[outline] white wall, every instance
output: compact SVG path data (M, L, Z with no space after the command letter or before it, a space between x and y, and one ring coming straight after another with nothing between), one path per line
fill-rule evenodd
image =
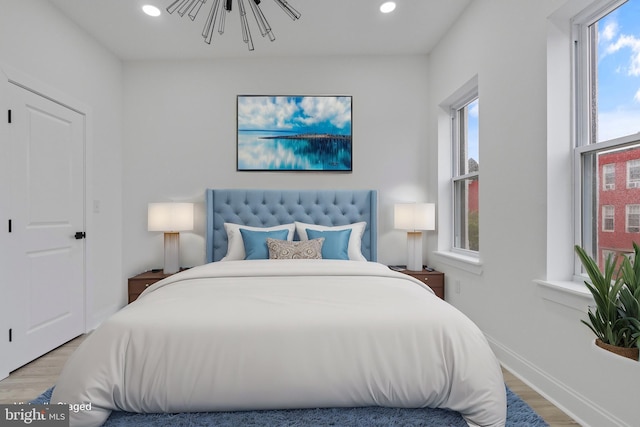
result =
M640 364L613 357L593 347L591 334L579 321L585 313L542 298L534 280L546 278L548 271L547 211L554 211L547 203L547 57L548 17L560 4L561 0L481 0L473 3L429 57L379 57L230 60L182 62L132 62L124 65L57 12L47 1L0 0L0 66L7 65L92 107L91 157L88 181L93 199L100 201L100 213L88 212L91 263L87 278L94 296L90 322L96 322L127 300L125 277L162 264L162 235L146 232L146 204L153 201L184 200L202 202L205 188L372 188L380 190L379 261L389 263L404 263L404 233L392 229L392 204L397 201L434 201L444 190L438 164L440 103L477 74L480 87L481 182L480 193L481 268L468 268L429 253L426 260L446 273L447 299L477 322L487 334L500 358L541 392L588 425L636 424L636 409L627 403L636 390L640 377ZM353 173L284 173L236 172L235 167L235 110L237 94L353 94L354 169ZM204 262L204 231L201 205L196 231L182 234L183 265L195 265ZM425 238L431 251L438 247L435 232ZM0 123L0 139L6 138L6 125ZM0 98L0 111L6 110L5 100ZM0 201L6 188L0 184Z
M100 201L100 212L94 214L91 208L87 213L87 243L88 256L87 285L91 298L87 313L87 327L92 328L106 316L117 310L125 299L121 257L122 235L121 217L122 159L122 65L120 61L63 16L49 2L41 0L18 1L14 0L0 0L0 68L10 68L36 82L39 87L86 105L90 111L88 135L87 186L91 198ZM0 131L0 157L7 159L5 133ZM0 182L0 199L6 200L7 182ZM6 98L0 100L0 111L7 111ZM6 128L5 113L2 113L2 127ZM5 242L0 239L1 248L8 249ZM4 326L7 319L3 319L0 312L0 323ZM7 213L0 213L3 222ZM88 205L92 207L92 200L88 200ZM0 270L3 278L6 272ZM3 298L7 294L3 288Z
M262 59L179 62L132 62L125 64L124 225L125 234L123 251L125 273L131 274L162 265L162 235L146 231L146 208L148 202L176 200L203 202L205 188L246 188L377 189L379 193L379 261L391 263L406 263L404 232L393 230L393 203L397 201L431 201L425 191L427 176L426 160L430 157L426 137L427 57L367 57L337 58ZM236 172L236 96L240 94L291 95L340 94L353 95L353 173L273 172ZM204 227L202 223L203 206L199 206L196 230L192 233L181 233L182 265L198 265L204 262Z
M552 31L547 17L561 5L562 1L486 0L473 2L429 57L429 140L432 150L446 150L448 141L440 137L444 128L437 125L444 113L439 105L477 74L479 85L480 109L480 269L470 268L464 263L450 262L448 258L435 255L433 265L446 272L447 299L474 320L488 336L499 358L519 375L586 425L637 425L637 409L629 404L628 396L634 395L640 378L640 363L613 356L593 346L593 335L579 320L586 317L584 311L540 297L541 289L533 280L547 278L547 246L554 243L547 233L547 211L553 213L555 207L547 205L547 36ZM446 180L438 176L431 158L428 191L446 195L448 191ZM569 96L559 100L565 110L570 106ZM568 128L564 129L564 143L569 148ZM568 40L563 50L566 56L570 54ZM447 242L440 241L440 250L447 248ZM565 173L571 173L569 164L565 164ZM460 283L460 292L456 293L456 283ZM571 198L570 190L563 197ZM567 210L565 204L556 208Z

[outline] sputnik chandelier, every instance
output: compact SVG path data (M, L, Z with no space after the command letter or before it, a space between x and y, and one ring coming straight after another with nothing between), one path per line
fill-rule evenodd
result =
M207 44L211 44L214 30L217 24L219 35L224 34L226 16L232 9L233 0L212 0L212 6L205 24L202 35ZM172 14L177 10L179 15L182 17L186 14L193 22L201 8L208 0L176 0L166 9L168 13ZM252 11L262 36L264 37L268 36L271 41L275 41L275 37L271 28L259 5L262 0L246 0ZM247 17L247 12L244 0L237 0L237 4L240 17L243 41L248 45L249 51L254 51L254 46L249 27ZM273 0L294 20L300 19L301 14L296 10L285 0Z

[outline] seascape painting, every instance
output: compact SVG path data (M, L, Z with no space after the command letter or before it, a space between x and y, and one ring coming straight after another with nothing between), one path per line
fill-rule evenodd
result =
M274 96L240 95L237 99L237 171L352 171L352 96Z

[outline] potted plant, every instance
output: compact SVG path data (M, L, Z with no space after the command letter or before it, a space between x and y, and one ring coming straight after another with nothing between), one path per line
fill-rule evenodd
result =
M633 244L634 250L633 262L626 257L623 260L620 270L620 276L624 286L620 289L619 300L621 313L628 318L632 332L632 337L636 342L636 346L640 346L640 253L640 246L634 242Z
M631 316L640 314L640 307L637 296L640 292L637 281L640 280L639 262L635 262L633 266L628 259L624 260L620 270L620 274L616 274L616 259L610 255L606 259L603 272L597 264L580 246L576 246L575 250L591 281L584 281L595 301L595 307L590 307L588 312L589 322L582 320L596 335L596 345L607 350L638 361L638 340L640 328L640 318ZM638 246L634 244L636 260L640 257ZM633 281L630 286L626 284L625 280Z

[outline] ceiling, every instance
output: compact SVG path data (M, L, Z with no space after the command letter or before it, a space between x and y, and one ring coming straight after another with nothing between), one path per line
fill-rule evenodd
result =
M205 43L201 34L213 0L207 0L194 22L175 13L170 15L165 10L174 0L48 0L65 15L120 58L124 60L179 59L198 59L302 56L420 54L428 53L472 0L396 0L397 8L392 14L379 13L379 6L384 0L287 0L303 16L297 21L291 20L273 0L262 0L260 5L276 37L274 43L261 36L253 15L249 10L247 16L255 48L254 52L249 52L242 40L237 0L233 0L233 11L227 18L224 35L219 35L216 28L211 46ZM153 4L164 12L157 18L151 18L140 11L143 4Z

